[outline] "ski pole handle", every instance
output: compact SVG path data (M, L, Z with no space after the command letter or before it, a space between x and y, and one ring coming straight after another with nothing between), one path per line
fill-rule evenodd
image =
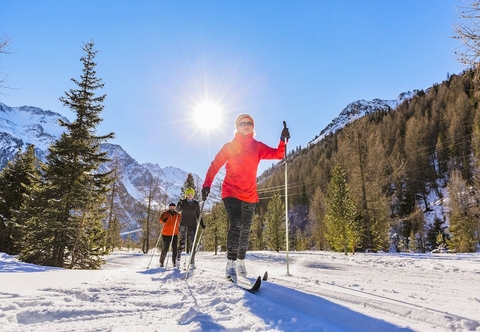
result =
M284 141L286 145L288 142L289 137L285 137L284 135ZM286 121L283 121L284 131L285 129L289 130L288 129L286 125ZM283 132L282 133L283 135Z

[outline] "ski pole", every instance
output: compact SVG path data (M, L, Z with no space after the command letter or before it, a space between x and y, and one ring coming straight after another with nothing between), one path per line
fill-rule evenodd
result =
M173 239L175 235L176 225L177 227L178 216L178 212L176 215L176 220L174 226L170 243L167 255L166 256L166 260L167 260L165 265L165 269L169 268L168 267L168 263L169 257L168 259L168 254L172 249L172 259L173 257L173 252L172 247Z
M186 273L184 279L187 279L188 277L190 267L192 256L193 256L195 252L192 250L195 250L195 246L196 238L197 237L200 224L200 221L202 217L204 205L206 198L205 201L202 202L202 206L201 206L199 219L197 223L195 235L191 248L191 251L186 269Z
M147 267L148 270L149 268L149 267L153 258L154 255L159 242L162 235L161 233L158 238L154 249L151 256L149 263Z
M288 186L287 181L288 183L287 162L287 146L288 140L286 136L285 138L285 212L286 234L286 257L287 275L290 275L289 270L289 230L288 211ZM286 121L283 121L284 129L287 128L286 125Z
M203 229L199 231L201 232L200 233L199 238L197 242L197 246L196 247L195 252L197 252L200 244L203 233Z

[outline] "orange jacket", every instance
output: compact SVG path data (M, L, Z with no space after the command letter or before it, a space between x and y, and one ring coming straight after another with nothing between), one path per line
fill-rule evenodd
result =
M239 133L236 133L234 139L230 142L224 145L215 157L210 166L206 174L203 187L211 187L213 181L215 176L221 167L226 163L226 174L222 186L222 199L228 197L233 197L245 202L254 203L259 202L256 183L258 164L263 159L282 159L285 154L285 144L281 139L277 148L272 148L254 139L252 134L245 137Z
M168 236L177 235L179 231L180 222L181 220L181 215L175 211L173 215L168 211L166 211L162 213L160 217L159 222L163 223L162 235Z

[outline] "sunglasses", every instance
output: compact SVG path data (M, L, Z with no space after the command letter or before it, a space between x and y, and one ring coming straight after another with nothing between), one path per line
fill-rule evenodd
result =
M241 121L243 122L239 122L238 124L240 127L249 126L253 126L253 122L249 121Z

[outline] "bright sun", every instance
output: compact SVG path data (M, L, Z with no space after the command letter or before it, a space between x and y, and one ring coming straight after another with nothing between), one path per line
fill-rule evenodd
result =
M209 101L205 101L197 106L194 110L195 115L195 120L198 125L201 129L212 130L210 129L215 129L220 125L222 116L222 111L220 107L216 104Z

